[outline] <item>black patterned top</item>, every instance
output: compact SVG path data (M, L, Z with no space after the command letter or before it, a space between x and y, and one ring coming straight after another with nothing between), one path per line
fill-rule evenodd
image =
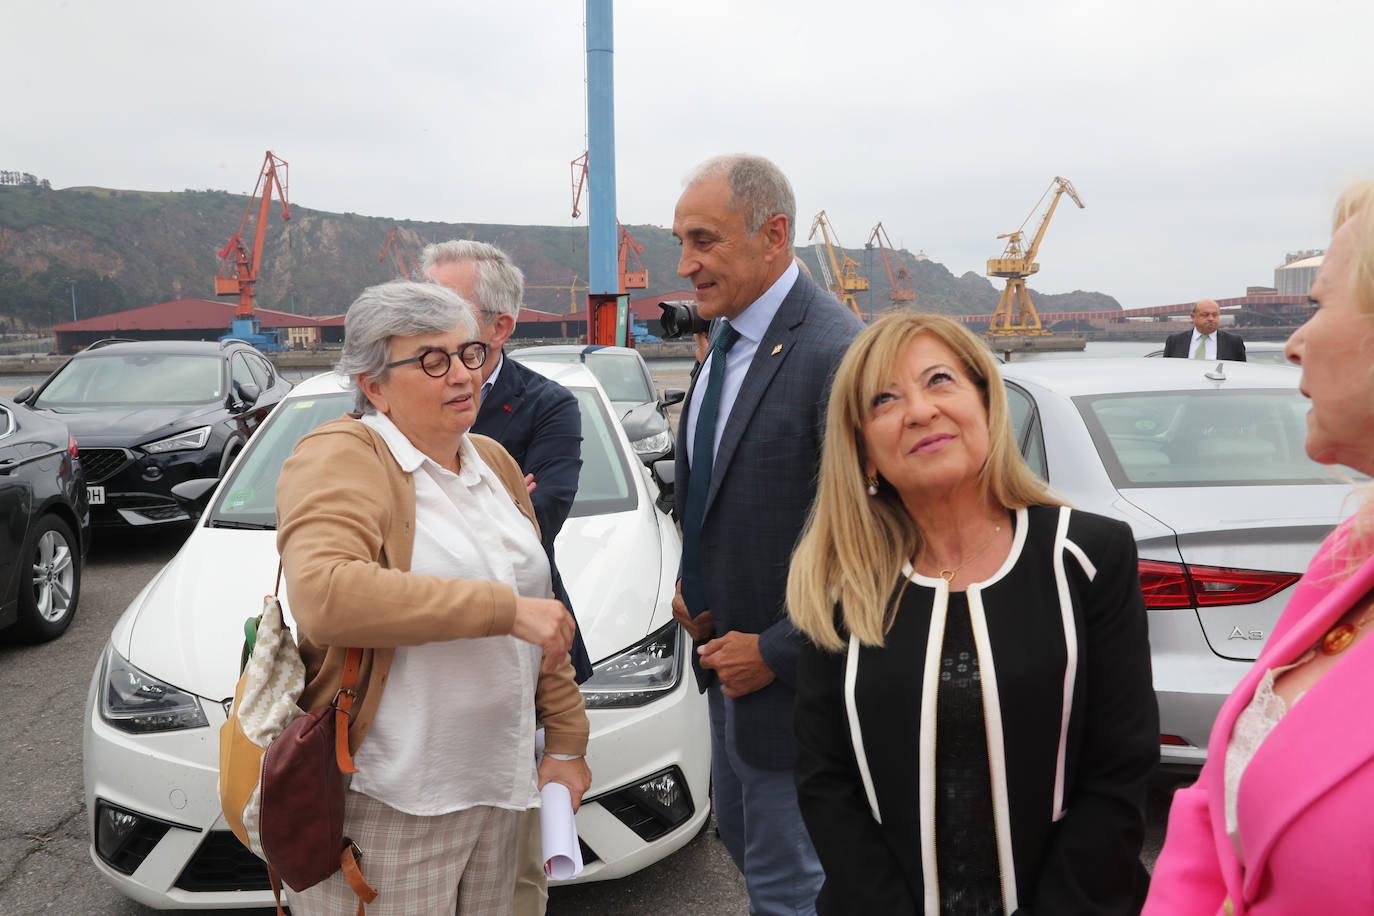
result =
M959 592L950 594L942 648L940 678L936 703L936 854L941 916L1004 916L997 848L981 679L967 597Z

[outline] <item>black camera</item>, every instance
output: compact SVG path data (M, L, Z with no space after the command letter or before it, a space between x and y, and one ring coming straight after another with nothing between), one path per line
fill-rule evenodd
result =
M658 304L662 311L660 322L664 339L676 339L699 333L709 333L710 322L700 316L696 302L690 301L663 301Z

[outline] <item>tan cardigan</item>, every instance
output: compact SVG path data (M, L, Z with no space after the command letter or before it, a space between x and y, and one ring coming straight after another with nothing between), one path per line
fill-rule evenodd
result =
M278 546L306 670L306 688L299 705L306 710L331 702L337 689L348 647L363 648L358 693L349 730L350 750L356 752L375 717L396 647L439 641L509 634L513 625L516 595L510 587L500 583L409 573L414 540L415 490L412 475L401 470L381 436L353 416L328 422L302 438L284 465L277 484ZM567 657L555 673L538 677L535 700L537 716L546 733L546 752L584 754L590 725ZM500 479L520 511L538 528L520 469L498 442L471 433L468 439Z

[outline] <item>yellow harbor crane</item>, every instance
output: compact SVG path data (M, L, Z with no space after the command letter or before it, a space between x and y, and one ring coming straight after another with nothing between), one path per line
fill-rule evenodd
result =
M862 318L854 293L869 290L869 280L858 272L859 263L847 256L823 209L815 216L808 240L814 239L817 229L821 231L824 244L817 243L813 245L827 287L858 316ZM839 248L839 257L835 254Z
M1034 261L1041 242L1061 195L1067 193L1080 209L1085 207L1070 181L1061 177L1055 177L1019 229L1011 233L998 235L999 239L1009 239L1001 257L988 259L986 275L1007 278L1007 284L1002 293L987 334L992 337L1050 335L1050 331L1044 329L1033 305L1024 280L1038 271L1040 265ZM1023 229L1045 200L1051 194L1049 203L1031 243L1023 249Z
M579 277L575 274L570 282L551 284L526 284L524 289L557 290L567 290L570 296L569 315L578 313L578 305L576 297L576 293L580 291L586 291L590 288L584 283L579 283Z
M876 239L891 288L890 297L893 307L904 306L915 307L916 292L909 285L912 276L903 264L896 251L892 246L883 224L879 222L874 228L865 247L871 249ZM889 251L892 255L892 261L896 262L897 268L895 273L889 259Z

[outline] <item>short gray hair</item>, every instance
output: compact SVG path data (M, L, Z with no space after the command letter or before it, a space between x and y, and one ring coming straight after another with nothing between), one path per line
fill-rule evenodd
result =
M475 337L478 329L471 305L456 293L440 284L400 280L366 288L350 305L345 316L345 334L343 348L335 371L346 378L355 392L355 410L362 413L371 413L376 410L356 383L359 374L379 382L387 378L388 345L391 337L446 333L461 325L469 337Z
M695 167L683 182L684 189L707 179L720 177L726 179L731 190L730 207L743 212L746 228L751 235L758 232L767 220L778 214L784 215L788 222L788 248L795 246L796 208L795 196L789 181L774 163L764 157L748 154L737 153L713 157Z
M488 243L471 240L452 240L429 244L423 249L421 270L427 274L431 267L469 260L474 261L477 269L476 308L496 314L508 314L517 319L523 295L523 273L504 251Z

